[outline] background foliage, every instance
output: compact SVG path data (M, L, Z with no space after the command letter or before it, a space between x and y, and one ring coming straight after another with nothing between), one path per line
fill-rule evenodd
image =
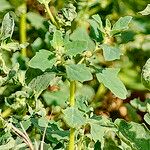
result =
M78 0L74 1L68 0L50 0L31 0L24 1L20 0L0 0L0 22L1 26L0 43L0 108L1 112L0 121L0 149L11 149L16 150L23 149L38 149L42 150L61 149L67 149L70 142L71 131L73 131L75 141L74 148L78 150L92 149L97 150L101 149L106 150L114 149L119 150L150 150L150 95L149 91L150 87L150 24L149 16L150 12L150 5L148 0L104 0ZM72 86L74 81L76 81L76 87ZM75 89L75 93L71 94L71 90ZM71 101L75 96L76 102Z

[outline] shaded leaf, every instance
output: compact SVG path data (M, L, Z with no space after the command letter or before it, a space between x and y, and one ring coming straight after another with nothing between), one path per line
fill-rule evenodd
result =
M1 12L7 9L10 9L11 7L10 3L6 0L0 0L0 12Z
M89 19L90 26L91 24L90 29L90 36L95 40L98 42L102 41L103 39L101 31L99 30L99 26L97 22L96 21L91 19L90 21Z
M31 25L37 29L44 28L43 22L46 20L40 15L36 13L32 12L28 12L27 15L27 19L30 21Z
M133 145L134 149L139 150L149 150L150 148L150 133L146 127L142 124L140 124L132 122L128 123L123 120L119 119L118 118L115 122L115 123L118 127L119 132L123 135L123 137L130 141L131 144ZM120 137L121 139L121 136Z
M97 22L99 26L99 30L102 32L104 32L104 30L101 18L98 14L94 15L91 17Z
M35 96L36 98L40 95L42 91L46 89L49 85L51 80L54 79L55 75L56 74L49 72L51 73L47 72L43 74L39 76L38 76L31 81L28 86L35 92Z

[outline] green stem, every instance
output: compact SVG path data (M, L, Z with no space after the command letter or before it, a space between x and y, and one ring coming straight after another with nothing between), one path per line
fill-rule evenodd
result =
M51 21L58 29L59 27L56 21L51 12L48 4L45 4L45 7Z
M75 81L70 81L70 101L69 102L71 107L74 107L75 103ZM68 150L74 150L75 140L75 129L74 128L70 128L70 132L69 143Z
M70 81L70 105L72 108L75 104L75 81Z
M1 116L3 117L1 118L6 118L14 111L10 108L8 108L3 112L2 112Z
M106 90L105 86L102 84L100 84L94 98L95 102L96 101L99 99L105 94Z
M26 43L27 39L26 30L26 3L23 3L22 6L22 10L23 8L20 18L20 43L22 44ZM23 57L24 55L26 58L27 55L26 48L23 48L21 52Z

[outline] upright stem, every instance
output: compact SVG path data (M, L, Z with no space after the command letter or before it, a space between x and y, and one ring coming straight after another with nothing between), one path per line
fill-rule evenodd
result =
M70 81L70 105L72 108L75 104L75 81Z
M23 9L21 13L20 20L20 43L22 44L26 43L27 39L26 34L26 11L27 7L26 9L26 4L25 1L22 5L22 9ZM23 56L27 57L25 56L27 56L26 48L23 48L21 52Z
M70 99L69 103L70 101L70 106L73 107L74 107L75 103L75 81L71 81L70 84ZM70 134L69 141L69 145L68 150L74 150L75 140L75 129L74 128L70 128Z

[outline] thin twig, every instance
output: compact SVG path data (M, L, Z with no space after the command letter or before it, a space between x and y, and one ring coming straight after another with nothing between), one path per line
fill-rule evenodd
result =
M19 136L25 140L23 141L27 141L25 143L29 146L30 150L34 150L34 148L31 141L27 138L29 137L26 137L26 135L20 131L20 130L15 127L16 126L11 125L12 129L13 132Z

